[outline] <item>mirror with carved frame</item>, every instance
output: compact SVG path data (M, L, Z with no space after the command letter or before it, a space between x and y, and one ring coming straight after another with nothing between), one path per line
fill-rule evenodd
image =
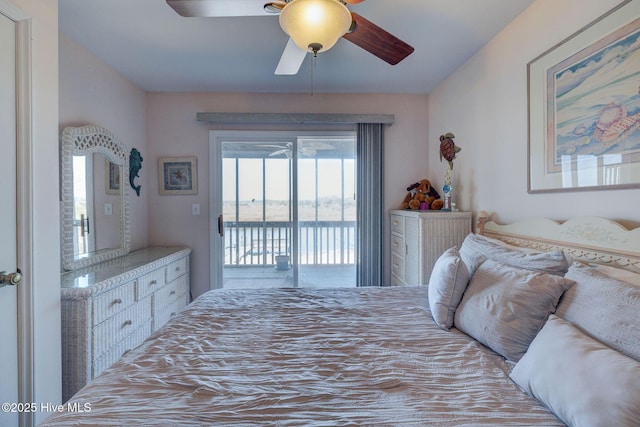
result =
M129 149L108 130L99 126L89 125L80 127L67 127L62 131L61 152L61 231L62 269L67 270L74 270L112 259L127 254L130 249L129 222L129 200L126 185L129 173L128 162Z

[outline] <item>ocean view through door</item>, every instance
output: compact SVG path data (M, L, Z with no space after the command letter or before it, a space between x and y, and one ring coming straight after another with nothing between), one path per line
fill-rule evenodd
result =
M356 191L355 132L331 132L317 133L225 131L212 133L211 143L212 163L212 224L217 224L212 233L212 287L237 288L278 287L356 287Z

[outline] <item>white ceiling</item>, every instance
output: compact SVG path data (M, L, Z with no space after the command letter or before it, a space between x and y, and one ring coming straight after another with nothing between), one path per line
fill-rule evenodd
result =
M61 32L85 47L145 91L198 92L368 93L429 93L535 0L370 0L348 7L413 46L416 51L398 65L392 66L342 38L331 50L318 55L315 67L309 54L297 76L275 76L274 72L288 38L279 27L277 16L219 18L185 18L180 16L162 0L59 0L59 22Z

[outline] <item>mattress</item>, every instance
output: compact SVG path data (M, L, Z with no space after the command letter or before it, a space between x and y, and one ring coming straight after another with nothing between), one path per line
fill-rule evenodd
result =
M213 290L201 296L169 323L76 394L65 406L66 412L50 415L43 426L85 425L184 425L287 426L386 425L392 426L563 425L554 415L519 389L508 377L510 366L504 359L456 329L444 331L435 326L428 308L426 287L395 287L391 288L226 290Z

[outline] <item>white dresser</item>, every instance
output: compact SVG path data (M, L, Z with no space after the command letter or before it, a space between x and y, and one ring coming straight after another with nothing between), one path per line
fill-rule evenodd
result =
M189 286L189 257L192 250L185 248L154 247L132 252L125 256L71 272L62 275L61 303L62 319L62 351L63 401L67 400L87 383L162 326L174 315L188 304L190 299Z
M472 212L465 212L391 210L390 214L391 232L391 285L427 285L434 265L439 256L452 246L460 246L464 239L472 231Z

